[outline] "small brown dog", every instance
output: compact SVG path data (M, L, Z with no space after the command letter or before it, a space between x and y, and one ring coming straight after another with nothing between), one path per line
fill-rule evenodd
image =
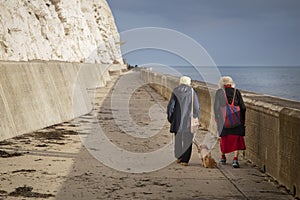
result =
M203 167L208 168L214 168L218 165L217 164L213 157L212 159L211 150L210 152L206 145L200 145L201 149L200 153L202 157L202 163Z
M206 168L215 168L217 165L216 161L212 157L211 152L206 145L202 144L198 145L196 141L194 141L195 146L196 145L199 155L200 159L201 157L202 162L202 166Z

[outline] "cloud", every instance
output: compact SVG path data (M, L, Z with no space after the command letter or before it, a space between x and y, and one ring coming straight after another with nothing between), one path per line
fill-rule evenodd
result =
M300 58L296 55L300 50L300 0L254 0L250 1L232 0L188 0L184 1L180 0L128 0L124 1L116 0L108 0L115 17L119 31L127 30L132 28L153 26L174 29L190 36L196 40L212 54L217 63L221 65L229 63L242 64L248 65L253 64L264 64L268 65L279 64L296 64L300 65Z

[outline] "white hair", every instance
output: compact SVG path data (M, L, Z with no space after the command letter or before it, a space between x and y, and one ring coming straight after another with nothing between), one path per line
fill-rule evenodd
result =
M218 83L219 88L222 88L226 85L232 85L230 86L234 88L235 86L235 84L233 80L230 76L224 76L220 78L219 85Z
M191 85L191 78L186 76L182 76L180 79L180 84Z

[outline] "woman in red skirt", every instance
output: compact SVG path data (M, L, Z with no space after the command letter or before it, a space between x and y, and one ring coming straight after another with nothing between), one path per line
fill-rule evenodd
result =
M219 88L216 92L214 105L214 109L215 119L217 124L218 132L220 137L220 147L222 154L221 161L220 159L221 164L226 164L226 158L225 154L227 153L234 152L234 158L232 164L234 168L239 168L238 157L239 150L245 150L246 148L244 140L245 132L245 118L246 108L241 94L239 90L235 88L235 84L232 79L232 78L228 76L223 76L225 77L221 77L219 84ZM224 111L221 110L225 108L226 104L231 104L234 100L233 105L240 107L239 123L235 123L232 127L225 126L226 123L224 117Z

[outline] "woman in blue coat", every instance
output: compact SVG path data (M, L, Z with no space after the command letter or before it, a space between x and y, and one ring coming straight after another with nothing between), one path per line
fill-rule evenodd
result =
M193 88L190 86L191 82L190 78L186 76L180 77L180 85L175 88L172 93L167 109L168 120L170 123L170 132L175 134L175 157L177 158L177 162L183 164L181 165L187 166L189 162L191 156L192 150L192 143L193 135L191 132L191 121L192 95L193 97L193 117L195 118L200 116L200 108L197 95Z

